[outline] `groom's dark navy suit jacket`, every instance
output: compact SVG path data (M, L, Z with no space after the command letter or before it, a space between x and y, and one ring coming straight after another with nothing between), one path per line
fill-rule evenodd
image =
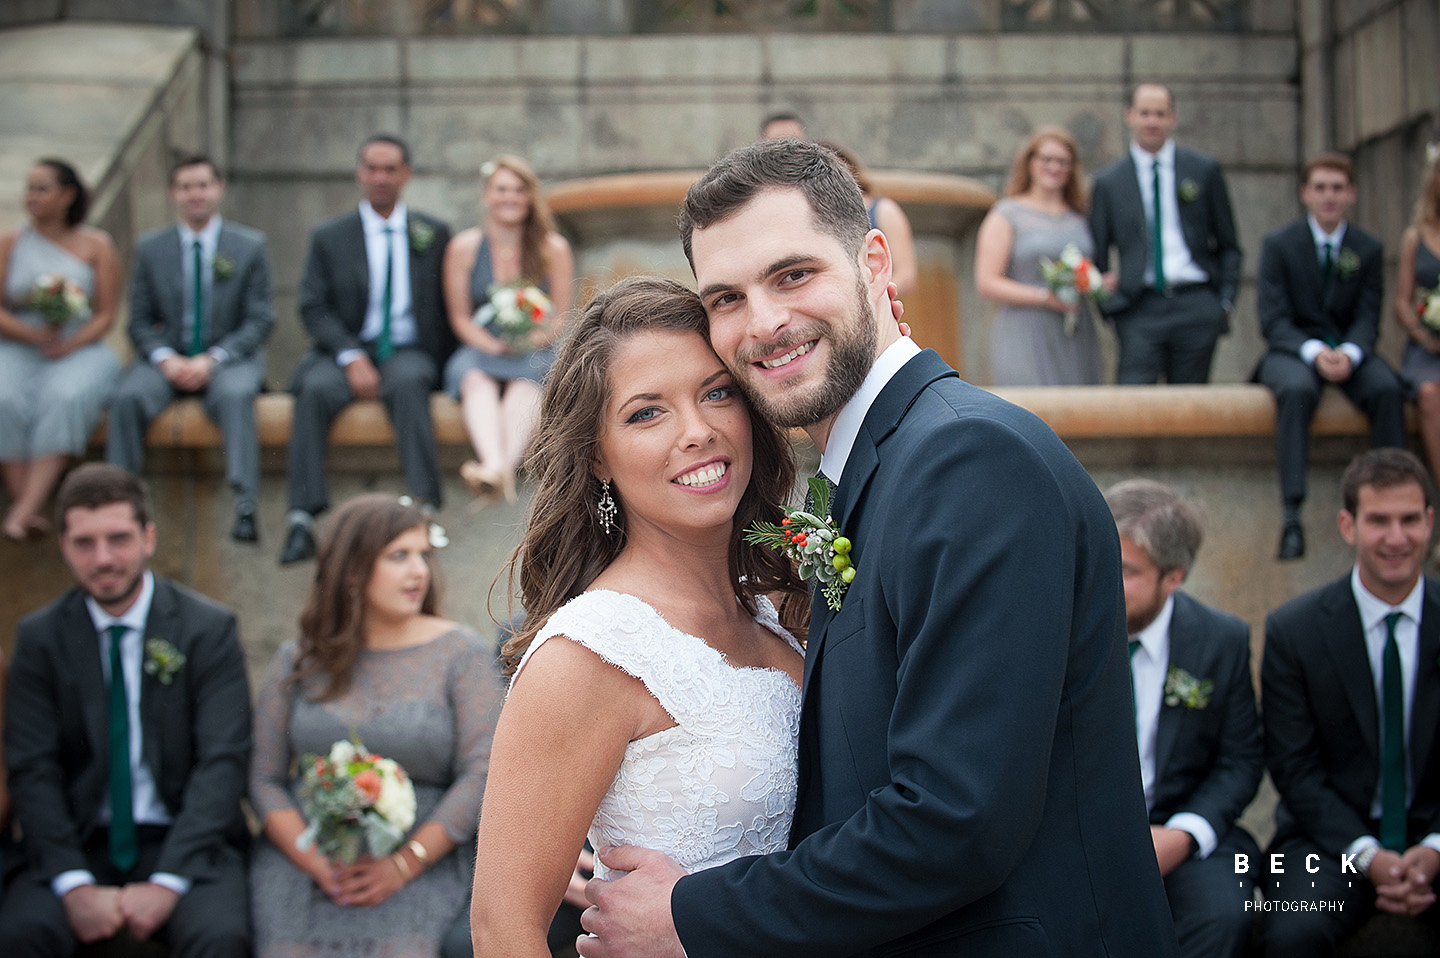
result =
M1096 486L1052 431L1030 414L964 382L932 351L924 351L895 374L870 409L846 465L833 514L852 543L857 574L837 614L817 600L807 650L799 751L799 796L788 852L744 859L681 879L672 895L672 913L689 958L747 955L1105 956L1147 958L1176 954L1174 935L1148 829L1136 750L1115 523Z

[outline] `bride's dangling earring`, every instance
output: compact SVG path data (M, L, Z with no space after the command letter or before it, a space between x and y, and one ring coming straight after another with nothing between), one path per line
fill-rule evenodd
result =
M610 535L616 523L618 508L610 492L610 479L601 479L602 491L596 510L599 521L606 535Z

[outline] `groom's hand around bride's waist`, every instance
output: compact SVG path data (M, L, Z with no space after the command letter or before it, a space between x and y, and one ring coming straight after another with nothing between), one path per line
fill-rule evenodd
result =
M592 905L581 915L581 925L589 934L577 939L576 948L582 958L683 958L684 954L675 929L670 909L671 894L675 885L686 873L682 868L661 852L631 846L601 847L597 852L600 861L612 871L626 873L613 880L592 879L586 886L586 896Z

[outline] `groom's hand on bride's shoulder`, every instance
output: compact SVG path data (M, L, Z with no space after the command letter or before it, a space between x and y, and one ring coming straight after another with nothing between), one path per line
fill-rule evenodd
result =
M661 852L630 846L599 848L598 857L612 871L628 873L610 881L593 879L586 885L586 894L591 906L581 915L581 924L588 934L577 939L576 948L582 958L683 958L684 954L671 916L670 900L673 887L685 874L684 870Z

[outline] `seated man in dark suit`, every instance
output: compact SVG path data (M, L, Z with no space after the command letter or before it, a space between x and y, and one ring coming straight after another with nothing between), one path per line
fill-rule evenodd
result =
M1251 935L1253 886L1247 876L1234 874L1234 856L1239 852L1258 862L1258 846L1236 820L1254 796L1263 772L1263 755L1250 662L1249 627L1241 620L1205 606L1179 589L1196 557L1203 535L1195 510L1168 486L1139 478L1114 485L1105 493L1119 532L1142 780L1157 857L1184 957L1242 956Z
M456 342L443 309L440 266L450 234L446 223L407 208L401 194L411 175L409 148L397 137L380 134L365 140L358 154L357 179L364 197L358 209L316 227L299 287L299 311L315 344L296 369L291 387L296 396L289 452L289 506L287 539L280 560L286 564L315 556L313 517L328 507L325 457L331 423L352 400L383 398L395 432L400 461L410 495L434 508L442 502L429 397Z
M249 692L233 613L147 570L157 537L144 483L116 465L87 464L70 473L56 496L60 547L78 586L19 623L6 701L4 744L16 820L23 830L27 866L8 884L0 911L0 953L7 957L72 955L78 945L127 935L140 940L157 937L179 958L186 956L248 956L250 939L243 846L248 835L241 811L251 734Z
M1262 671L1262 699L1266 762L1280 797L1271 856L1283 854L1264 889L1269 902L1264 925L1268 956L1333 955L1340 939L1378 911L1415 918L1432 936L1440 930L1440 909L1434 908L1436 876L1440 870L1440 583L1421 575L1434 522L1432 486L1423 464L1408 451L1384 448L1360 455L1344 472L1339 528L1357 557L1350 573L1279 608L1268 617ZM1327 911L1306 909L1315 902L1339 903Z
M138 240L131 283L129 333L138 357L125 371L110 402L106 460L138 473L143 461L145 434L149 423L180 394L201 394L206 412L224 431L228 481L236 499L232 538L250 543L259 539L256 515L259 475L259 450L254 401L263 386L265 371L263 348L274 324L271 277L264 233L221 219L218 210L224 195L224 182L212 159L199 155L182 159L171 172L170 192L182 222L146 234Z
M1304 167L1301 198L1308 215L1268 234L1264 239L1257 283L1258 319L1269 348L1254 376L1274 391L1276 400L1276 441L1284 514L1278 558L1295 560L1305 554L1300 512L1305 495L1310 428L1322 386L1331 382L1370 418L1372 446L1405 446L1404 393L1397 375L1375 351L1382 294L1382 243L1345 221L1345 215L1356 199L1350 160L1341 154L1323 153Z

